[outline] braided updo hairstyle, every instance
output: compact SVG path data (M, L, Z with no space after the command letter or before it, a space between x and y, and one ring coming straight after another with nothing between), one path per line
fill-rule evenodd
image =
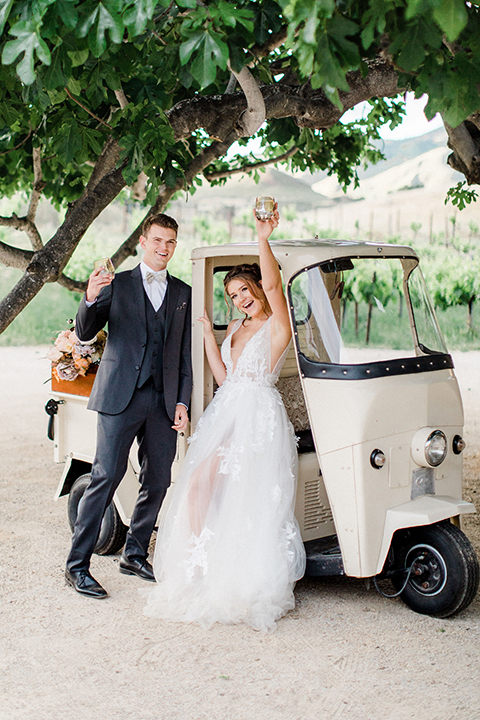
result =
M261 273L259 265L256 263L251 264L240 264L235 266L229 270L224 279L225 297L227 304L230 308L228 289L229 283L233 280L240 280L244 281L254 298L260 301L263 311L270 316L272 312L266 296L261 285Z

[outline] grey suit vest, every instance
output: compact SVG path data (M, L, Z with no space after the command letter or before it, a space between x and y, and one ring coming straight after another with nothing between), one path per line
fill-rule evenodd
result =
M145 291L144 293L146 313L147 341L146 348L139 376L137 383L137 387L142 387L149 378L152 377L155 385L155 389L159 392L163 392L163 358L165 327L168 287L161 307L156 312Z

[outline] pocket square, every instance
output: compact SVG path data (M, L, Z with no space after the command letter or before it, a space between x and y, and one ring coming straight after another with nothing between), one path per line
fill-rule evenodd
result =
M184 309L187 305L186 301L185 303L184 301L181 305L176 308L176 310L180 310Z

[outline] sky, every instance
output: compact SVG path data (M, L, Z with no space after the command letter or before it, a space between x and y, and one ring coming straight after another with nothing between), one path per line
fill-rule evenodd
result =
M417 100L412 93L407 93L406 104L406 115L401 125L396 128L392 131L386 126L380 130L381 137L385 140L400 140L421 135L444 126L439 113L430 121L426 120L423 110L428 100L426 94ZM367 104L363 102L345 113L342 119L349 120L360 117Z
M407 93L406 100L406 114L401 125L391 131L387 125L380 130L381 137L385 140L402 140L411 137L415 137L439 128L443 126L442 118L438 114L430 121L426 120L423 110L429 98L425 95L418 99L415 98L413 93ZM247 146L239 147L236 142L231 146L227 154L227 158L231 158L238 153L242 154L246 154L251 151L255 153L260 151L260 142L257 138L249 142ZM361 103L345 113L342 118L344 120L351 120L361 117L363 112L369 107L367 103Z

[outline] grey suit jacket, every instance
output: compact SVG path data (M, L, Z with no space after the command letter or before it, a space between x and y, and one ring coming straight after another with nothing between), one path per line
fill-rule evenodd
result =
M131 270L116 274L112 283L101 290L96 303L87 309L84 295L78 310L76 320L76 333L80 340L89 340L108 323L108 339L88 404L89 409L108 414L118 414L126 408L134 392L145 352L147 336L145 297L140 265ZM191 288L182 281L168 274L168 281L163 363L163 379L165 404L168 415L173 421L177 402L189 405L192 386L191 343Z

